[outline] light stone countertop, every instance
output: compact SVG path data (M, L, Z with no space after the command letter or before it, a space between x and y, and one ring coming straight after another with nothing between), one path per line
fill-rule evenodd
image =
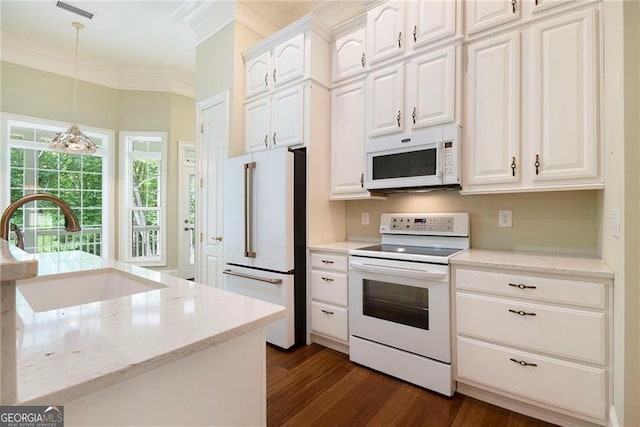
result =
M49 311L35 312L19 291L20 281L16 295L17 335L16 373L17 377L16 404L59 404L82 396L218 344L282 318L285 312L283 307L146 269L76 251L57 254L40 254L39 270L42 275L73 271L69 276L86 274L88 270L114 269L160 283L166 287L128 296Z
M5 239L0 239L0 281L11 281L34 277L37 273L38 263L34 255L25 252L10 244Z
M562 254L551 254L508 251L502 251L479 249L470 249L452 257L450 261L453 266L465 266L498 268L506 270L515 270L563 275L576 275L607 279L614 279L614 273L608 265L600 258L580 257Z
M354 249L362 248L368 246L374 245L379 243L379 241L343 241L341 242L336 242L321 244L317 244L309 245L309 250L316 251L332 252L344 254L348 254L349 250Z

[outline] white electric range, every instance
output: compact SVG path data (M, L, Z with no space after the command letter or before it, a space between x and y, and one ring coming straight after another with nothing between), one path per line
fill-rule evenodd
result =
M381 244L349 251L349 296L350 360L451 397L455 390L451 366L450 317L450 278L449 259L457 253L470 248L469 213L420 213L416 214L382 214L380 224Z

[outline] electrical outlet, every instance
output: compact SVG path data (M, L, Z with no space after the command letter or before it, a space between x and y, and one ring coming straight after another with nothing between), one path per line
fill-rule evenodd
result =
M499 227L512 227L512 211L510 210L499 210L499 221L498 223Z
M370 221L369 213L367 212L362 212L361 217L361 224L364 225L369 225Z

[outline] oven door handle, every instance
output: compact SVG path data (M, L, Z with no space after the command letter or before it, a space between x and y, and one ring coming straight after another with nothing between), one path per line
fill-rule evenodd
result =
M393 267L383 266L351 261L350 268L357 271L385 274L392 274L406 277L423 279L446 280L447 276L447 272L432 272L423 270L402 268L403 267Z

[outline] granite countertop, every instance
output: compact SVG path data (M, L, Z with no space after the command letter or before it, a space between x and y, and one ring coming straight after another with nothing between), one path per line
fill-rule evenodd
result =
M314 251L335 252L337 253L348 254L349 250L354 249L362 248L368 246L374 245L379 243L379 241L343 241L341 242L336 242L320 244L315 244L309 245L309 249Z
M575 275L606 279L614 279L614 273L611 269L602 259L593 257L581 257L562 254L552 254L476 249L469 249L452 257L450 261L452 265L458 266L488 267L509 270L521 270L532 272L565 275Z
M142 293L65 308L39 312L34 311L20 292L20 281L16 295L17 329L17 351L15 362L16 387L14 404L60 404L87 394L218 344L282 318L285 312L283 307L146 269L76 251L55 254L40 254L39 272L44 276L68 271L67 277L82 275L91 270L99 271L113 268L126 275L138 276L167 286ZM2 369L9 369L3 358Z

